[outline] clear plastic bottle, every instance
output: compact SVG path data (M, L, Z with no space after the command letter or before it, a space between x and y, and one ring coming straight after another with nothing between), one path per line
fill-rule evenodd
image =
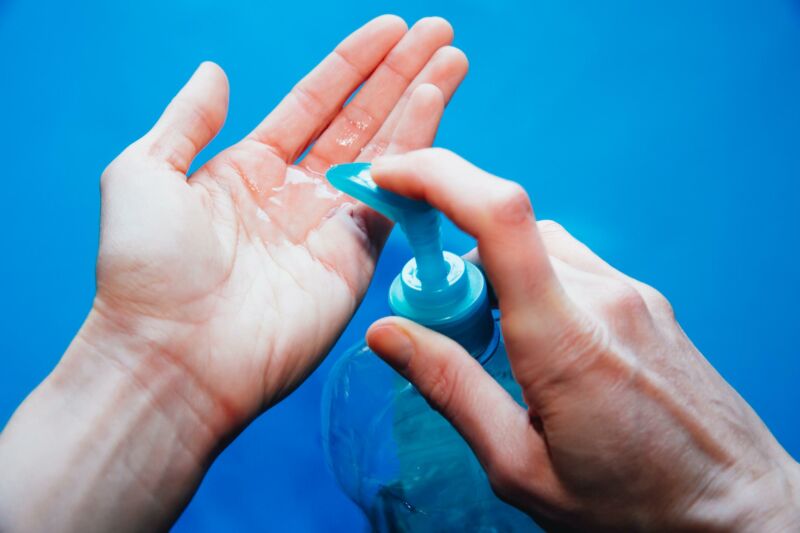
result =
M472 531L485 532L536 531L537 527L530 517L499 499L493 492L483 469L472 451L457 431L438 413L431 408L413 386L382 361L363 343L352 347L337 363L332 370L323 395L323 437L328 463L345 492L362 508L376 532L412 532ZM521 392L511 373L502 338L495 334L495 339L483 361L484 368L522 404ZM490 405L486 416L491 416Z
M534 531L538 529L530 517L500 500L493 492L484 471L469 446L447 420L431 408L415 388L361 343L348 351L333 368L323 394L323 438L328 463L345 492L364 510L376 532L412 531L417 532L465 531L492 532ZM521 404L520 389L513 379L497 319L490 308L485 277L477 267L442 249L439 213L426 203L405 198L379 188L371 178L369 164L355 163L331 167L326 176L332 185L362 201L398 223L407 236L415 257L406 263L389 290L389 305L394 313L441 332L458 342ZM491 406L486 406L486 416L492 416Z

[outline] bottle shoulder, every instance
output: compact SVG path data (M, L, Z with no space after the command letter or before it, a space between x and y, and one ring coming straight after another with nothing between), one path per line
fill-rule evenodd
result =
M342 403L358 402L358 408L362 410L377 409L386 402L399 402L413 397L415 404L418 394L415 388L371 350L365 342L360 342L346 350L332 368L327 381L323 401L327 403L334 402L338 403L340 408L344 407ZM497 339L491 346L491 351L481 355L478 359L489 374L520 403L524 405L520 388L514 379L504 340L500 332L499 323L496 318Z

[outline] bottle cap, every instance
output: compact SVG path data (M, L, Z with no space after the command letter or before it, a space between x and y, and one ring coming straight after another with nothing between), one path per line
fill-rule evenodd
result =
M475 357L482 355L495 339L494 322L488 300L485 276L476 266L449 252L443 250L441 234L441 217L439 212L425 202L410 199L378 187L370 176L370 163L349 163L334 166L325 174L331 185L366 204L398 224L406 235L414 255L406 264L391 286L389 294L389 305L393 312L453 338Z

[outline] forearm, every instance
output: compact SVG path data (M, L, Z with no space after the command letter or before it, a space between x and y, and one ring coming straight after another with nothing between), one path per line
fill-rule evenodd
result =
M212 399L178 367L169 363L169 358L157 353L157 347L101 326L93 312L52 374L24 401L0 436L0 531L113 531L166 529L188 501L207 468L219 444L221 426Z

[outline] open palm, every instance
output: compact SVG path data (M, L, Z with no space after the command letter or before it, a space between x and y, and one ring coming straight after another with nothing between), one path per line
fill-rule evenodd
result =
M222 412L231 429L269 406L296 387L320 361L347 323L369 284L377 255L390 228L385 220L330 187L323 174L332 164L369 159L381 153L421 148L432 143L444 104L467 73L463 53L447 45L453 37L451 27L442 19L424 19L407 32L402 20L389 16L376 18L350 36L296 86L248 137L217 155L186 179L191 161L221 128L227 111L228 89L224 73L216 65L205 62L170 104L151 132L125 150L105 171L102 183L102 225L97 277L99 287L92 315L133 332L158 350L152 359L134 366L187 374L198 393L185 400L198 410ZM306 157L294 164L310 144Z

